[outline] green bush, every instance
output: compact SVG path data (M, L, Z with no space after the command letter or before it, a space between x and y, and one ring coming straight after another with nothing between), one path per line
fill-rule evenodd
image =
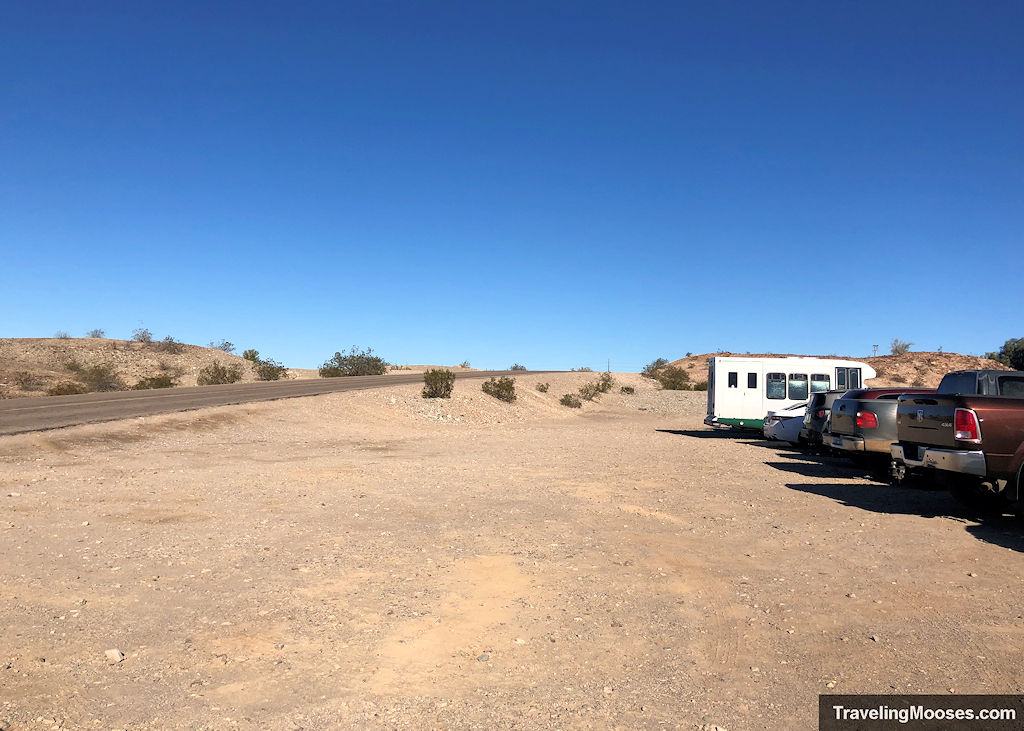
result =
M1024 338L1016 338L1014 339L1008 339L1003 345L998 352L990 352L985 354L986 357L997 361L1016 370L1024 370Z
M47 395L54 396L64 395L83 394L88 392L88 388L84 385L79 383L68 381L64 381L56 384L50 387L46 390Z
M657 375L657 379L662 388L666 390L692 390L689 374L683 369L673 366L669 366L662 369Z
M130 388L133 390L146 390L153 389L170 388L177 385L176 380L169 375L163 374L161 375L146 377L141 379Z
M450 398L454 387L455 375L453 371L445 369L431 369L424 372L424 379L425 385L422 392L423 398Z
M529 370L523 365L518 363L514 363L509 370L514 371L524 371Z
M388 373L388 364L380 357L373 355L372 348L368 348L364 351L359 351L353 346L347 354L336 352L333 357L324 363L319 370L320 376L325 378L332 377L370 375L382 375Z
M664 358L657 358L642 369L640 375L647 378L656 379L658 375L658 370L669 364L669 362Z
M515 382L515 378L504 376L499 378L492 377L482 384L482 390L483 392L500 400L510 403L516 401Z
M635 394L635 388L632 386L624 385L620 387L620 391L622 394L631 395Z
M138 328L132 331L132 341L144 344L148 344L153 342L153 336L151 331L145 328Z
M547 393L549 390L549 383L536 383L536 391L543 393Z
M242 378L243 372L241 365L236 363L225 365L218 363L213 363L200 369L197 379L197 385L213 385L234 383L238 381Z
M582 401L577 395L571 394L565 394L560 398L559 403L570 408L582 408Z
M708 391L708 385L707 381L702 381L694 384L692 389L695 391Z
M911 347L913 346L913 342L902 341L897 338L894 338L891 343L891 353L894 355L903 355L909 352Z
M177 340L173 336L169 335L156 345L156 349L162 352L174 354L181 354L184 350L184 344Z
M242 357L250 362L257 380L264 381L276 381L288 377L288 369L278 362L272 359L265 359L260 357L258 350L252 349L248 349L243 352Z
M579 388L578 392L581 398L588 401L592 401L598 398L601 392L599 384L595 382L585 384Z
M105 392L125 390L126 386L111 366L104 364L82 367L78 372L78 379L84 383L89 392Z

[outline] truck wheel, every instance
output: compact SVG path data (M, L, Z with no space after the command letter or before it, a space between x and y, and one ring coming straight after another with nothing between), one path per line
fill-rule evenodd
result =
M967 507L988 515L1000 515L1008 510L1010 506L1006 488L1006 482L1002 480L986 480L969 476L957 475L946 479L947 483L954 498Z

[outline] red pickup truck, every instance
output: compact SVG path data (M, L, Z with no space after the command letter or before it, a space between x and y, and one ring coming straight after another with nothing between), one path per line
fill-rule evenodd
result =
M890 446L895 478L902 479L908 469L929 471L953 490L954 494L968 502L984 507L1021 509L1024 486L1024 371L958 371L946 375L934 395L909 394L899 397L897 409L897 441Z

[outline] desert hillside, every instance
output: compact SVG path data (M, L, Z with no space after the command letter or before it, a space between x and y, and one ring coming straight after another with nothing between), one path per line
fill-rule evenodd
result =
M46 395L48 390L57 384L82 381L82 370L97 366L106 366L125 388L129 388L144 378L171 376L177 386L195 386L200 369L215 363L226 365L239 364L243 374L239 382L251 382L257 380L251 364L239 356L214 348L177 343L171 345L161 342L144 343L135 341L101 338L0 338L0 398L10 398ZM393 372L420 373L432 368L443 367L460 372L477 370L466 366L398 365L390 367ZM319 378L318 369L288 369L288 377L294 379Z
M102 338L1 338L0 343L0 397L41 396L56 383L76 381L79 369L107 365L125 385L129 387L144 378L169 375L181 386L194 386L200 369L213 363L242 365L244 382L256 380L250 364L239 356L212 348L182 344L170 349L160 342L148 343Z
M805 356L814 357L848 358L870 364L876 370L878 377L867 381L865 385L879 387L911 385L919 387L935 388L945 374L951 371L967 369L999 369L1008 370L1007 366L987 358L943 352L912 352L899 356L890 355L858 358L846 356ZM692 355L673 361L669 365L679 367L691 372L691 381L701 381L706 379L709 358L730 356L743 357L806 357L795 354L754 354L723 352Z

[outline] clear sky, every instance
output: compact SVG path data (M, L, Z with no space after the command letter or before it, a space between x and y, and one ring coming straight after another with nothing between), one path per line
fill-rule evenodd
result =
M195 344L223 338L296 367L316 367L336 350L367 345L391 362L471 363L476 367L603 368L634 371L655 358L716 350L864 354L898 336L920 349L980 353L1024 334L1024 13L1023 2L651 2L465 1L81 3L7 3L0 16L0 336L43 337L98 328L122 338L139 326Z

